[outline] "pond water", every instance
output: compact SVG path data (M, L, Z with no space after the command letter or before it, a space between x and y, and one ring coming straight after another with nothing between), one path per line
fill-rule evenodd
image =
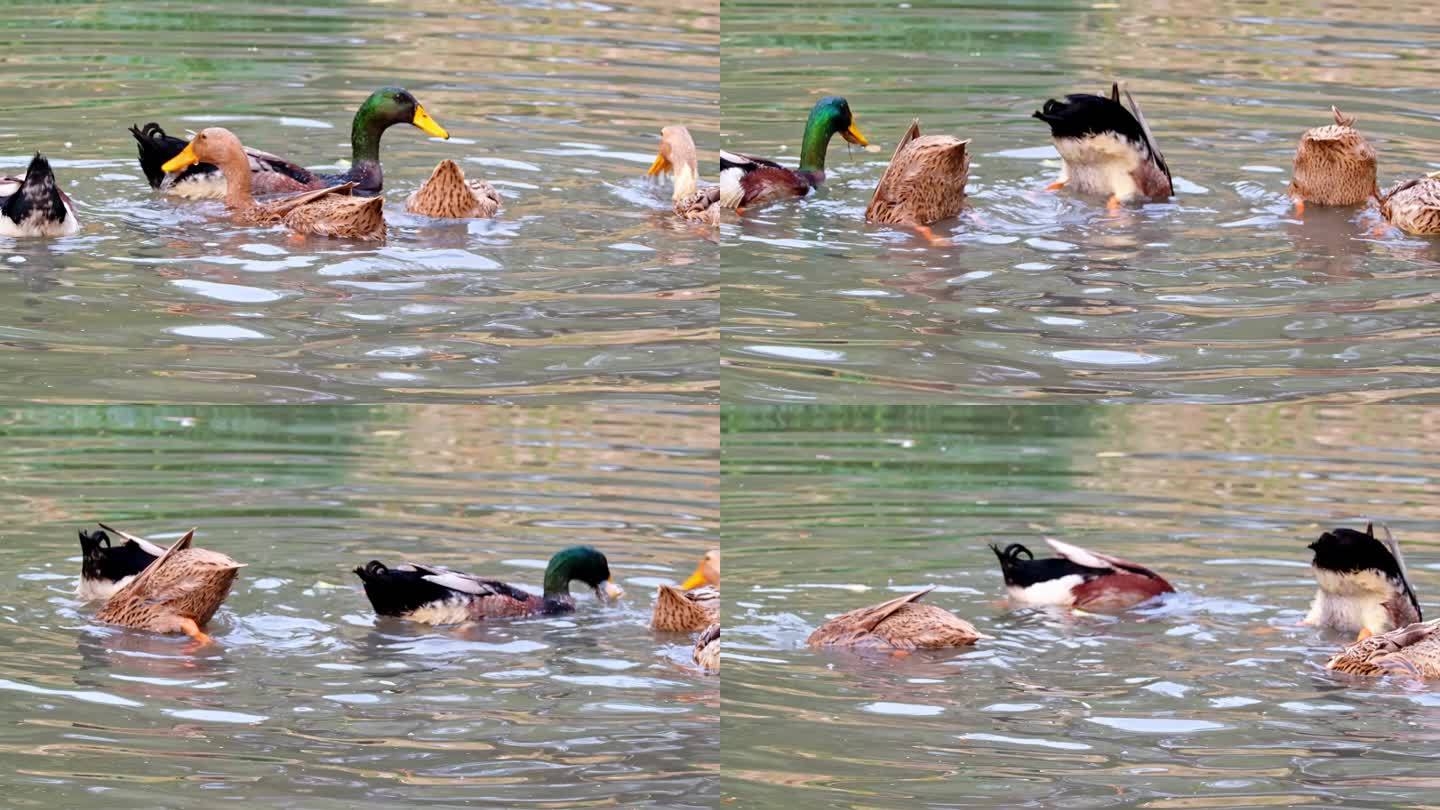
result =
M199 807L229 800L260 807L581 806L696 808L712 806L717 796L719 679L694 671L687 639L655 636L647 627L654 585L683 579L718 537L715 411L397 407L114 407L0 409L0 656L0 778L8 807ZM249 563L210 629L218 644L188 655L188 640L98 625L72 596L80 565L76 530L99 520L163 540L198 525L197 543ZM574 614L448 629L376 620L350 569L368 560L424 559L537 587L549 554L575 542L604 550L627 599L609 608L581 595Z
M801 7L756 0L723 3L723 145L795 162L807 110L821 94L844 94L878 153L831 143L827 187L804 202L766 206L723 228L726 401L808 402L983 401L1023 398L1214 403L1295 400L1431 399L1440 381L1433 327L1440 241L1372 233L1378 214L1313 208L1297 220L1285 195L1295 143L1306 128L1330 123L1330 104L1354 114L1379 151L1381 186L1440 167L1440 18L1428 12L1396 18L1390 5L1370 0L1297 6L1293 3L881 2L846 0ZM1176 177L1177 197L1111 214L1100 201L1041 191L1059 172L1047 127L1029 116L1049 97L1107 89L1114 77L1128 80ZM925 131L971 138L970 212L935 229L954 245L934 248L904 230L863 224L863 211L898 139L915 115Z
M667 189L645 179L663 125L687 123L708 166L718 145L718 4L639 1L615 7L592 3L416 0L402 4L343 2L201 4L129 2L8 4L1 26L10 39L0 132L0 170L21 174L33 151L46 152L86 228L72 239L0 241L0 371L11 399L203 402L570 400L708 401L715 398L718 249L712 234L673 222ZM152 193L139 168L129 125L156 121L176 135L214 123L234 129L246 143L318 168L350 159L349 126L359 102L385 84L406 86L452 135L447 143L406 125L389 129L382 143L390 237L384 247L336 240L294 240L282 229L242 228L224 220L219 202L186 203ZM404 213L403 200L446 157L501 189L505 207L494 221L436 221Z
M1284 405L1252 408L1032 406L960 409L852 408L736 409L725 414L722 496L728 581L722 792L733 807L1110 807L1197 808L1280 806L1391 807L1433 803L1434 741L1440 702L1433 691L1331 675L1322 666L1343 637L1298 626L1315 588L1306 547L1324 528L1384 521L1401 541L1426 617L1440 609L1440 498L1436 494L1435 415L1418 409ZM1179 592L1117 618L1005 607L1002 581L988 544L1019 542L1042 549L1047 535L1153 565ZM929 599L998 638L955 652L879 658L805 648L807 634L827 617L933 584Z

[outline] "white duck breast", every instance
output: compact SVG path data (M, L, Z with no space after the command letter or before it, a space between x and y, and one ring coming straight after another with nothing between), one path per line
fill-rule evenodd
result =
M1394 585L1381 571L1367 570L1343 574L1323 569L1313 569L1319 587L1303 623L1320 627L1330 627L1341 631L1354 632L1367 628L1393 629L1390 614L1384 603L1394 595Z
M1094 194L1110 194L1122 200L1133 199L1141 194L1135 176L1145 159L1139 145L1115 133L1104 133L1078 138L1058 138L1053 141L1063 163L1059 181L1081 193Z
M103 601L108 599L131 582L136 575L129 575L117 581L111 581L83 578L79 582L76 594L77 598L83 601Z

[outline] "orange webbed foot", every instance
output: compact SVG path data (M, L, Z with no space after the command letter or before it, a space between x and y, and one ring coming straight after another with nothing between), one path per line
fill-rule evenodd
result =
M194 620L187 618L181 618L180 623L181 630L196 642L196 648L202 647L213 643L213 638L203 632Z
M1051 192L1057 191L1064 188L1066 184L1065 181L1060 181L1058 180L1047 185L1044 190Z
M1297 217L1303 217L1305 209L1305 203L1303 199L1297 198L1294 201L1294 215Z
M936 236L930 227L922 225L916 225L912 228L933 247L943 247L952 246L953 242L946 238Z
M1113 195L1107 200L1106 209L1112 212L1117 212L1122 208L1124 203L1118 196Z

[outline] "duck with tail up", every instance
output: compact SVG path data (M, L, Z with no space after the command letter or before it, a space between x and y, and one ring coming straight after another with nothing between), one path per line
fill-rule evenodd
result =
M1045 538L1058 557L1038 559L1022 544L1011 544L1002 550L996 545L989 546L998 558L1007 591L1016 605L1065 607L1097 612L1112 612L1124 610L1175 590L1163 577L1146 567L1111 555L1091 551L1068 543Z
M813 107L804 131L799 168L793 171L774 161L734 152L721 150L720 205L743 214L743 209L779 200L805 196L824 182L827 147L833 135L838 134L849 142L863 147L870 143L855 126L854 118L846 98L834 96L820 99Z
M1398 544L1386 529L1385 541L1376 538L1372 524L1368 524L1365 533L1344 527L1325 532L1308 547L1314 552L1311 566L1319 586L1303 624L1359 634L1359 640L1419 622L1423 619L1418 600L1410 584Z
M477 179L467 179L458 164L451 160L447 159L440 162L423 185L407 197L405 207L407 211L429 217L448 219L491 218L498 213L502 199L498 191L487 182Z
M347 171L337 174L315 173L279 156L253 149L245 149L246 163L251 174L253 192L261 195L314 190L347 183L355 183L356 193L366 196L379 193L383 187L383 175L379 155L380 138L388 128L397 124L410 124L435 137L449 139L448 132L433 120L410 91L397 87L386 87L373 92L357 110L352 122L352 163ZM131 126L130 131L137 143L140 165L151 187L163 193L193 199L219 199L226 197L228 185L225 175L216 164L205 162L167 168L167 164L186 147L187 141L166 134L158 124L151 122L142 127Z
M1062 174L1047 190L1067 188L1081 194L1108 196L1107 207L1113 209L1138 198L1165 199L1173 196L1173 180L1167 164L1136 101L1126 88L1123 92L1131 107L1127 109L1120 101L1122 88L1119 82L1112 84L1111 95L1071 94L1062 100L1049 99L1033 116L1049 125L1055 146L1062 159Z
M212 640L203 630L228 595L239 570L244 565L221 553L192 547L194 529L188 532L127 584L114 593L96 616L97 621L160 633L184 633L201 644L208 644Z
M131 581L164 553L165 549L143 538L126 533L100 523L100 529L93 532L79 530L79 540L82 547L82 570L76 596L84 601L107 600ZM110 533L125 541L119 544L112 543Z
M1333 105L1331 109L1335 124L1310 129L1302 135L1293 160L1293 174L1287 192L1294 203L1296 215L1302 215L1307 203L1323 206L1359 206L1379 197L1376 152L1363 135L1354 127L1356 117L1343 114Z
M354 569L376 614L434 625L460 624L494 618L559 614L573 611L576 605L569 591L571 581L580 581L594 590L597 600L609 601L623 597L623 590L610 581L608 562L604 554L589 546L574 546L558 552L550 560L543 579L543 595L534 595L509 584L439 567L412 563L389 567L376 560Z
M81 227L69 197L59 189L49 161L38 151L29 164L25 175L21 178L9 177L0 178L0 236L19 237L50 237L69 236L78 233Z
M973 645L977 640L993 638L980 632L969 622L942 608L918 601L933 589L933 585L879 604L850 611L825 622L807 638L807 645L814 647L838 647L884 651L900 654L919 649L941 649Z
M680 586L658 585L656 601L652 612L651 629L663 632L697 632L718 621L720 606L719 580L720 554L719 549L712 549L706 553L693 573Z
M964 207L970 160L968 149L969 141L946 135L920 135L919 119L914 119L897 146L895 152L872 197L865 214L866 221L911 227L934 245L945 244L935 237L928 226L932 223L959 215Z
M225 175L227 184L225 203L235 221L251 225L268 225L282 223L297 234L372 241L385 241L386 225L383 214L383 197L352 197L354 183L305 192L262 204L257 203L252 195L251 178L243 147L238 138L228 129L213 127L203 130L175 157L164 165L171 171L204 161L214 162Z

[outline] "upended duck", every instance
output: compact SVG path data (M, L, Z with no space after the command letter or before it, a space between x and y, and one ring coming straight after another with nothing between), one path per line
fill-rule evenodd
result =
M1319 586L1303 624L1360 634L1359 640L1422 621L1419 603L1410 585L1398 545L1387 531L1384 542L1376 537L1370 523L1363 533L1352 529L1340 528L1325 532L1308 547L1314 552L1312 569Z
M95 532L79 531L79 540L82 547L82 570L77 592L78 598L88 601L108 599L130 582L164 553L165 549L145 539L117 530L102 523ZM123 539L124 543L112 543L110 533Z
M1416 622L1384 633L1361 638L1330 658L1325 667L1331 670L1359 676L1397 676L1420 681L1440 678L1440 619L1427 622Z
M1391 224L1412 235L1427 236L1440 235L1440 172L1434 172L1424 177L1411 179L1398 183L1380 196L1380 208L1382 216Z
M911 227L932 243L937 241L928 227L931 223L956 216L963 210L970 160L967 147L970 142L947 135L921 135L919 119L915 119L899 142L888 166L881 178L866 210L866 221Z
M934 589L933 585L912 593L875 605L850 611L825 622L808 637L807 645L818 647L841 647L902 652L920 649L939 649L972 645L978 640L993 638L980 632L969 622L942 608L918 601Z
M720 641L721 629L718 622L707 626L696 639L692 654L693 660L704 670L708 672L717 672L720 668Z
M58 186L48 159L37 152L29 164L23 178L7 177L0 178L0 236L17 237L54 237L75 235L81 227L69 198Z
M508 584L436 566L410 563L390 568L376 560L354 569L376 614L434 625L458 624L494 618L566 613L574 610L575 604L569 590L572 581L579 581L593 589L598 600L607 601L623 597L623 590L611 582L608 562L604 554L589 546L574 546L556 553L550 560L543 579L543 595L535 595Z
M779 200L804 196L822 184L825 178L825 161L829 142L833 135L840 134L846 141L863 147L868 145L868 141L855 126L854 117L845 98L834 96L820 99L813 107L804 129L799 168L793 171L774 161L730 151L721 150L720 203L722 207L739 210Z
M387 128L397 124L408 123L435 137L449 139L448 132L432 119L412 94L403 88L387 87L373 92L357 110L352 122L352 163L345 172L335 174L315 173L279 156L253 149L245 149L255 194L270 194L315 190L346 183L355 183L356 190L363 195L377 194L383 187L383 173L379 157L381 137ZM217 165L207 162L166 169L165 165L182 152L188 142L166 134L158 124L151 122L141 128L133 126L129 129L137 143L140 165L150 185L163 193L189 198L224 198L227 192L227 180Z
M1354 126L1356 117L1345 115L1332 105L1331 110L1335 124L1310 129L1302 135L1293 160L1293 174L1287 192L1294 203L1297 214L1303 214L1306 203L1324 206L1356 206L1378 197L1376 151Z
M1107 206L1113 209L1138 198L1165 199L1173 195L1173 181L1167 164L1136 101L1127 89L1123 92L1130 105L1129 109L1120 103L1121 85L1113 83L1110 97L1087 94L1068 94L1063 101L1049 99L1033 116L1049 125L1055 146L1062 159L1061 175L1048 189L1066 188L1081 194L1108 195Z
M190 530L126 585L115 592L96 616L97 621L161 633L184 633L203 645L213 641L203 630L228 595L240 568L246 567L224 554L204 549L192 548L194 530Z
M351 196L353 183L298 194L261 205L252 196L250 169L243 146L235 135L227 129L215 127L202 130L180 153L165 164L166 171L174 171L204 161L219 166L227 181L225 203L236 221L246 224L265 225L281 223L300 234L383 242L387 232L383 214L383 197L360 198Z
M494 217L500 208L502 200L500 193L486 181L475 179L467 179L456 161L447 159L440 162L423 185L407 197L405 207L407 211L429 217L457 219Z
M1006 588L1012 600L1018 605L1067 607L1094 612L1111 612L1124 610L1174 590L1164 578L1145 566L1114 556L1089 550L1047 537L1045 542L1057 553L1058 557L1037 559L1023 544L1011 544L1002 550L996 545L989 546L998 558Z
M663 632L698 632L719 620L720 596L718 588L720 577L720 553L717 548L706 552L696 569L679 587L668 585L658 585L655 603L652 612L651 629Z
M652 177L666 173L672 174L673 182L672 200L674 213L684 220L718 224L720 208L720 186L700 186L699 166L696 147L687 128L681 125L663 127L657 154L646 174Z

